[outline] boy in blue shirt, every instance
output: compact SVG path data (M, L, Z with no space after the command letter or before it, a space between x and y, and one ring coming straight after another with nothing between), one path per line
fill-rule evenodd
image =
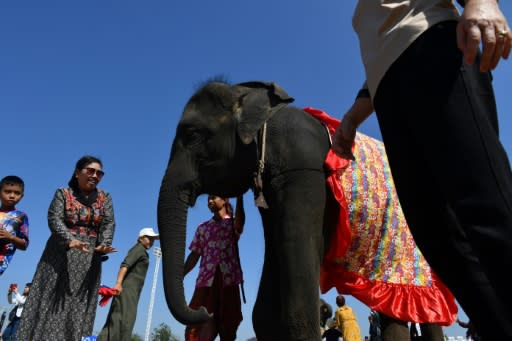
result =
M0 200L1 204L0 209L0 275L2 275L9 265L16 250L17 249L26 250L29 242L28 236L29 226L28 218L27 214L16 209L16 205L22 199L24 192L24 183L22 179L17 176L11 175L3 178L0 182Z

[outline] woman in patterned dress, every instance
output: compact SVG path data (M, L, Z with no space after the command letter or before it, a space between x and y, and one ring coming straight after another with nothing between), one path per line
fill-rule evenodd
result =
M112 201L110 194L96 187L104 174L101 161L93 156L83 156L77 163L68 187L57 190L48 210L48 222L51 233L38 265L32 282L31 293L26 303L17 336L20 341L41 341L45 340L68 341L80 341L83 336L91 335L96 311L101 272L101 260L103 255L117 251L111 244L115 226Z

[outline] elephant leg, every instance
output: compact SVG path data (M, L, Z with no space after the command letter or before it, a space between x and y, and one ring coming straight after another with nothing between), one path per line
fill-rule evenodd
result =
M265 251L263 267L258 293L254 308L252 317L253 321L253 326L258 340L275 340L281 327L279 324L280 309L279 290L279 280L276 256L271 246L271 240L273 240L272 233L275 233L275 229L270 226L269 217L272 211L269 209L267 210L261 210L261 214L264 227L265 243Z
M271 244L277 257L277 270L279 281L273 285L279 285L280 313L279 319L281 334L279 340L317 340L321 339L319 324L319 276L320 266L323 254L323 223L326 200L325 175L321 172L305 170L286 173L280 177L276 177L272 183L275 194L271 201L277 203L273 207L273 227L275 231Z
M380 314L381 319L382 341L410 341L410 335L408 326L407 322L395 319L383 314Z
M440 325L431 323L422 323L421 325L420 323L420 328L422 336L423 341L444 341L444 336L442 327Z

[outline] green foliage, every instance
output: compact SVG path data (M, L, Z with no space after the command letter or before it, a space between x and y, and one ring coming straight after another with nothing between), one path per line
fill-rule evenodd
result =
M131 340L132 341L143 341L143 338L139 335L135 333L135 334L132 335Z
M176 336L172 334L170 327L166 324L165 323L161 323L158 327L154 328L151 334L151 341L179 341L179 340Z

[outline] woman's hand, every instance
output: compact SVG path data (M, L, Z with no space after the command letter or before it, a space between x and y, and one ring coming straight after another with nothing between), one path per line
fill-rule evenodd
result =
M73 239L68 244L68 246L71 250L72 248L77 249L83 252L89 252L89 244L88 242L84 242L79 240Z
M100 253L103 254L107 254L117 252L117 249L110 245L100 245L95 247L94 252Z

